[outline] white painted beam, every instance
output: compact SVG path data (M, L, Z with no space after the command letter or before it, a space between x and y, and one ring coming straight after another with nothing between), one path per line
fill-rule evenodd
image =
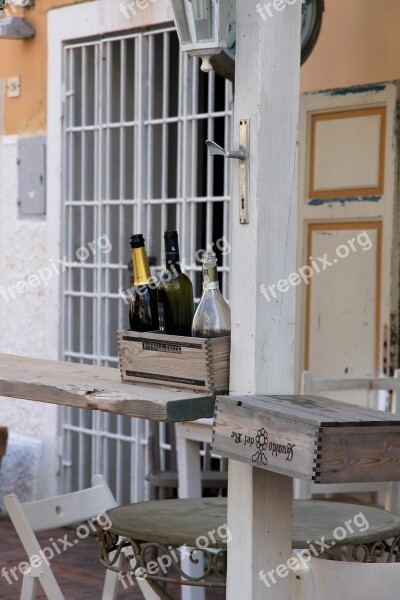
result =
M272 17L264 10L265 21L257 10L258 0L242 0L237 3L237 36L235 130L237 147L240 119L250 119L250 221L248 225L239 225L238 165L234 170L235 187L233 205L232 323L231 390L233 394L289 394L294 392L294 349L295 287L282 294L274 288L276 299L271 292L269 302L261 293L262 284L266 290L296 270L297 145L298 141L301 1L268 3ZM291 549L292 479L230 460L229 479L228 524L233 537L228 558L228 580L227 597L231 600L247 599L256 600L290 600L290 577L277 578L278 583L269 587L260 579L260 571L271 571L289 558Z

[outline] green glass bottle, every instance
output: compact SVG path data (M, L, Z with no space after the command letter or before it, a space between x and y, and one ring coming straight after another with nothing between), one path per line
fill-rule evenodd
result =
M166 261L166 268L161 277L159 286L157 291L158 295L159 331L171 335L191 336L191 329L194 312L193 287L189 278L181 271L179 254L178 235L177 231L169 232L164 233Z
M131 235L132 258L134 275L134 286L130 289L131 296L129 314L130 330L141 332L152 331L158 330L157 291L150 272L149 264L145 247L145 241L142 234Z

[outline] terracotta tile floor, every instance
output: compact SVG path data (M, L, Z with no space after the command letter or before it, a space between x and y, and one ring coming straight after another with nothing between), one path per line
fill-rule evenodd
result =
M104 569L100 563L98 557L97 543L95 539L88 538L82 540L73 548L68 549L62 554L54 559L51 565L56 578L67 600L100 600L104 578ZM4 517L0 517L0 600L19 600L21 587L21 577L17 571L16 575L20 577L18 581L14 581L10 586L5 577L1 575L3 567L7 568L8 572L26 558L18 538L9 520ZM137 586L127 588L126 591L120 583L120 591L118 595L118 600L144 600ZM55 530L37 535L43 547L49 544L50 537L56 540L64 535L69 530ZM207 600L225 600L225 590L207 590ZM180 599L180 591L174 586L169 586L168 591L176 600ZM39 585L37 598L41 600L46 598ZM9 579L14 579L9 573Z

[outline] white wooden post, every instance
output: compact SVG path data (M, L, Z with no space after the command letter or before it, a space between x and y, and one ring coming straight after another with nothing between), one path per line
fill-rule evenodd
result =
M232 332L231 390L233 394L289 394L294 392L294 355L295 287L280 293L275 285L274 294L267 289L296 270L297 145L298 135L301 10L301 0L273 0L261 16L259 0L238 0L237 5L237 43L235 117L236 145L237 146L240 119L250 119L250 222L246 225L239 224L239 192L236 186L233 203ZM231 600L290 600L291 577L281 578L275 575L277 582L269 587L260 579L260 571L266 573L286 562L291 553L292 503L292 479L230 460L229 470L228 525L233 537L229 548L227 597ZM238 166L234 167L234 181L238 187ZM260 292L263 284L270 300Z

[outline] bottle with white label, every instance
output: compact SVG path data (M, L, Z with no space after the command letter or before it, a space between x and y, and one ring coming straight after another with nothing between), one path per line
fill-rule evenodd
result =
M230 309L223 297L220 291L219 286L217 268L217 259L214 252L209 251L204 253L202 257L203 269L203 293L195 314L192 327L192 335L195 337L207 338L229 336L231 332L231 318Z

